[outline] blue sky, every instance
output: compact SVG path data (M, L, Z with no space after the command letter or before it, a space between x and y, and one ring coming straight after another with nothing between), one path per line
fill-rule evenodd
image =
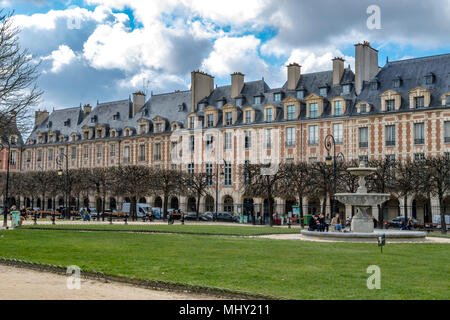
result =
M386 59L395 60L450 52L450 2L445 0L427 2L412 0L384 1L320 0L313 2L289 0L230 0L226 1L204 0L64 0L0 0L0 7L15 11L17 25L22 29L21 42L32 54L36 62L41 61L41 76L38 84L45 92L40 108L50 109L76 106L80 104L126 99L135 90L158 93L189 88L190 71L199 69L214 75L216 84L229 85L231 72L244 72L247 81L264 78L271 87L278 87L284 84L286 76L285 65L291 62L299 62L304 73L331 69L331 59L336 56L344 57L347 63L354 69L354 43L369 41L373 47L379 50L379 65L384 66ZM373 14L366 9L373 4L378 5L381 29L369 29L366 22Z

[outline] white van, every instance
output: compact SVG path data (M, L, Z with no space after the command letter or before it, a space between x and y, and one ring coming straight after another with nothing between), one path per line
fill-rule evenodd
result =
M439 215L437 215L433 217L433 225L436 226L437 229L440 229L441 227L441 216ZM448 229L450 229L450 215L447 214L443 217L445 217L445 222L447 230Z
M152 213L152 208L149 204L141 203L137 203L136 205L136 209L137 217L140 218L141 218ZM121 211L122 212L130 214L131 203L124 203Z

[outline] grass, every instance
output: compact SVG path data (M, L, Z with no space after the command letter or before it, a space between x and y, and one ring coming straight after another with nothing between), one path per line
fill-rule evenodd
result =
M443 234L441 233L435 232L431 232L427 234L427 237L435 237L450 238L450 233Z
M53 225L38 225L37 228L49 228L73 230L73 229L84 230L104 230L127 231L138 231L157 232L178 233L207 234L238 236L264 235L271 234L300 233L301 229L297 228L289 229L288 228L272 227L239 226L209 225L183 225L179 224L175 225L132 225L116 224L110 225L106 224L100 225L84 224L86 225L60 224ZM34 228L37 226L25 226L23 228Z
M153 280L163 280L234 289L299 299L449 299L450 250L447 244L388 244L381 253L376 244L352 243L329 243L273 240L256 238L210 237L194 235L56 231L19 230L0 232L0 256L58 265L79 265L82 269L101 271L107 274ZM381 290L368 290L365 284L369 275L365 272L369 265L378 265L381 269Z

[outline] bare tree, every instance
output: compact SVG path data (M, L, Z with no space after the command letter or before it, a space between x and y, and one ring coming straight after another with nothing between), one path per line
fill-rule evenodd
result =
M323 162L314 162L310 167L311 186L310 190L310 194L316 197L323 197L324 201L323 200L322 211L325 215L326 209L326 203L327 197L333 193L333 181L334 183L333 167Z
M393 187L398 193L398 194L404 198L404 211L405 221L408 221L408 208L407 204L408 196L411 192L415 186L416 180L416 173L414 164L409 159L405 161L396 161L394 165L394 172Z
M84 175L86 183L90 186L91 190L95 192L97 196L102 199L102 208L97 208L97 212L101 210L104 215L105 209L106 195L113 185L113 180L114 178L109 168L94 168L88 170ZM100 220L100 212L97 213L97 219Z
M16 125L22 133L29 129L28 112L29 107L38 103L42 93L37 87L35 83L38 77L38 68L39 64L34 63L31 56L27 50L21 50L19 43L19 36L20 30L14 26L13 19L13 12L6 13L0 9L0 135L4 135L17 134Z
M183 181L181 172L176 170L156 169L151 169L150 173L151 177L152 184L150 186L151 191L156 194L163 194L163 216L165 220L167 216L168 201L169 196L174 194L180 191L180 187Z
M199 209L201 197L209 194L208 191L210 187L210 175L202 172L196 173L183 173L181 177L182 185L184 190L189 194L195 197L197 202L196 207L197 220L199 220Z

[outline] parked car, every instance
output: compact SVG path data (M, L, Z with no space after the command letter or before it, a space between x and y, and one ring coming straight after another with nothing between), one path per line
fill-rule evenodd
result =
M183 215L185 220L187 215L187 214L182 212L180 209L168 209L168 214L167 212L168 217L170 217L175 220L180 220ZM162 217L162 214L161 215Z
M151 215L152 211L152 209L150 205L143 203L136 203L136 213L138 218L142 218L145 216ZM122 212L125 213L130 213L131 205L130 203L124 203L122 207Z
M184 219L187 220L197 220L197 213L195 212L188 212L187 214L186 212ZM208 221L208 219L203 215L199 215L199 221Z
M440 215L436 215L435 217L434 215L432 222L433 220L433 226L438 229L441 229L441 217ZM444 215L445 219L446 228L449 229L450 229L450 215L446 214Z
M213 221L214 219L214 213L210 212L205 212L205 213L200 216L205 220L203 221Z
M90 210L90 215L93 217L97 217L98 213L96 208L89 208Z
M401 228L401 225L405 223L405 217L401 216L400 216L393 219L387 224L387 228ZM420 221L414 218L412 218L412 227L415 228L422 224L421 223ZM410 219L409 217L408 220Z
M217 217L217 221L224 222L237 222L239 221L238 217L234 216L232 213L226 212L218 212Z

